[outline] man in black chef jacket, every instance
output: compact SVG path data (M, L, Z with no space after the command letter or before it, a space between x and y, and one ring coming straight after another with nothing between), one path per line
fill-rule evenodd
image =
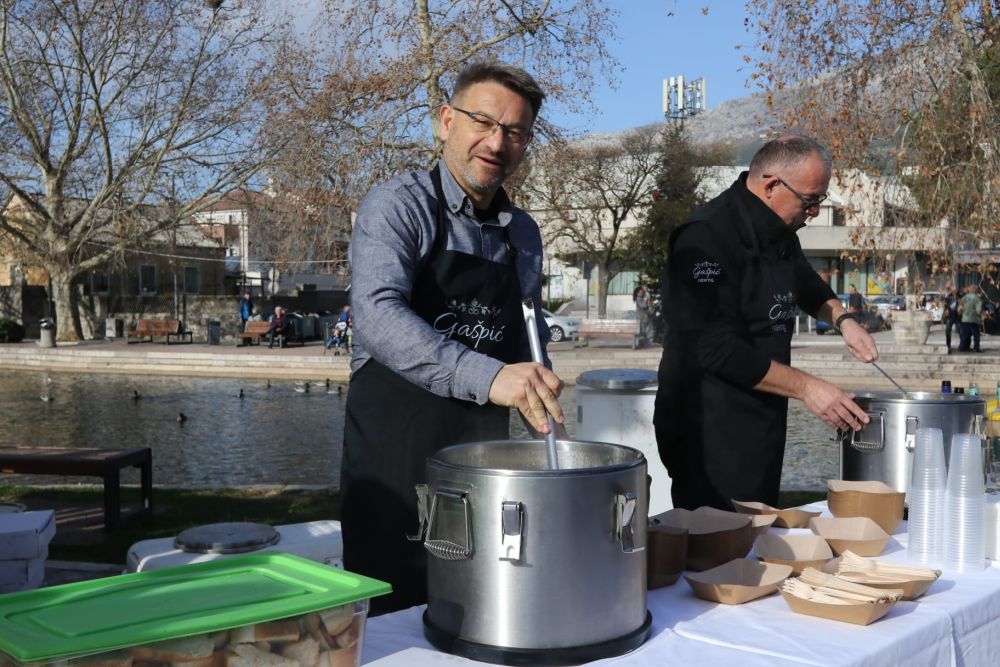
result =
M808 218L817 216L832 174L829 153L812 138L785 135L764 145L732 186L697 211L672 234L662 286L668 327L660 368L654 420L659 451L671 478L674 507L693 509L705 505L731 510L731 499L777 504L784 450L788 397L797 398L832 428L859 429L869 418L850 396L832 384L790 367L790 343L798 310L835 324L852 354L866 364L879 357L874 341L805 259L795 233Z
M517 407L530 424L547 433L547 412L564 421L557 399L563 383L545 364L532 363L521 303L526 296L534 300L536 325L543 345L549 339L541 312L542 245L538 225L523 211L513 206L501 186L523 160L544 94L525 71L500 63L476 63L459 72L451 100L439 109L440 135L444 143L443 159L433 170L404 173L373 189L359 207L351 242L352 304L356 313L350 389L346 409L341 488L345 568L392 583L393 595L373 598L372 611L377 614L426 602L426 554L421 543L406 539L417 532L416 483L426 482L425 459L440 449L457 443L509 438L510 406Z

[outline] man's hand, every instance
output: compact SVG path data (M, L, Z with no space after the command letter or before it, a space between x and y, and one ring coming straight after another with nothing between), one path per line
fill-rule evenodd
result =
M869 417L853 400L853 395L844 392L834 385L818 378L808 376L802 394L801 399L809 410L831 427L846 430L859 430L869 422ZM867 336L867 332L857 328Z
M509 407L516 407L530 424L541 433L545 434L549 432L547 415L551 414L557 423L563 423L564 419L563 413L557 399L563 387L562 381L551 371L544 366L534 362L525 362L505 365L495 377L489 391L489 399L493 404Z
M841 324L840 330L845 343L854 357L865 364L878 360L878 351L874 340L868 331L857 320L845 319Z

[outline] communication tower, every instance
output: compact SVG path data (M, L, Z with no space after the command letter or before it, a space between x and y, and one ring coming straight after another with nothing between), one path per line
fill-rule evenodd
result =
M666 119L682 121L687 118L707 110L707 89L706 80L700 77L687 83L682 75L663 79L663 114Z

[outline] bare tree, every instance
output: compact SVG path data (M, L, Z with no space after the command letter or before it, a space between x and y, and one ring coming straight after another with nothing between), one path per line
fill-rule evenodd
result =
M297 105L284 124L297 129L283 168L283 178L296 183L317 183L322 179L334 198L355 202L376 182L383 181L402 170L428 167L440 154L441 145L436 139L437 110L448 98L448 87L455 74L470 61L500 59L526 68L540 81L548 96L546 104L580 109L588 106L590 89L611 77L616 66L605 45L614 37L613 14L601 0L328 0L300 60L315 64L306 75L301 67L295 70ZM541 133L552 131L542 118Z
M933 269L950 272L954 249L996 240L1000 215L1000 23L996 0L908 0L904 2L870 2L866 0L785 0L780 3L747 3L763 56L757 64L757 78L767 90L785 127L802 128L820 137L831 148L839 170L858 169L878 176L887 188L909 187L916 204L903 213L912 241L935 239ZM881 220L855 220L859 225L853 240L861 258L867 248L884 247ZM926 227L938 227L933 235Z
M531 172L520 189L525 202L539 221L544 241L567 258L585 259L599 269L598 298L598 316L605 317L607 310L607 295L610 282L623 268L628 259L623 243L627 225L635 226L653 203L655 176L661 164L660 149L663 125L649 125L606 138L590 138L573 142L552 142L539 149L531 165Z
M261 127L272 113L285 107L287 96L273 86L284 79L271 76L281 54L282 23L273 11L265 12L263 0L228 0L225 4L199 0L0 0L0 198L12 200L0 220L0 230L9 236L21 258L44 266L49 276L61 340L79 339L81 330L74 280L126 250L139 247L161 232L175 227L211 197L241 186L265 165L272 147L262 143Z

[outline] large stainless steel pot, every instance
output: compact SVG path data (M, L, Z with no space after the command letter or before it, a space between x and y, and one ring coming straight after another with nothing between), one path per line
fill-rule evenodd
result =
M598 442L558 441L559 470L548 469L544 441L495 441L459 445L441 450L427 460L427 484L418 488L419 506L428 558L428 605L424 620L426 637L439 648L478 660L507 664L571 664L617 655L641 645L648 635L652 619L646 608L646 530L648 501L645 459L641 452L625 446Z
M947 462L950 449L952 435L958 433L982 433L985 416L985 401L980 397L930 392L909 392L905 396L898 392L865 392L856 395L855 401L870 416L870 422L860 431L840 432L841 448L840 466L841 478L847 480L881 480L898 491L907 492L910 481L916 430L920 428L938 428L942 430Z

